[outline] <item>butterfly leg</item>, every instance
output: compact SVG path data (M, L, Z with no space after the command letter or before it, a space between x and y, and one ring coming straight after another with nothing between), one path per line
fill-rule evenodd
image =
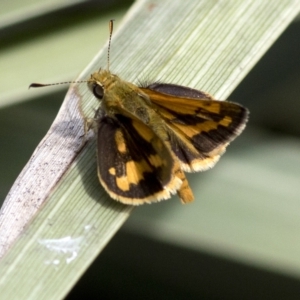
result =
M94 133L97 131L97 120L102 117L102 115L100 109L96 109L98 110L95 110L95 114L93 118L84 117L84 134L80 137L82 137L82 146L87 142L88 138L88 132L93 129Z

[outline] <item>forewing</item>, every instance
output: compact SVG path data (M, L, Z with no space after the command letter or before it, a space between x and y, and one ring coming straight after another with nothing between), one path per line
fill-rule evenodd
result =
M150 128L134 117L126 112L122 112L111 117L106 116L99 120L98 129L98 175L100 181L111 197L125 204L137 205L161 200L170 198L172 193L175 193L181 184L181 180L174 176L174 162L169 149L165 145Z
M171 146L172 150L181 162L182 168L186 171L196 171L205 170L212 167L218 160L220 156L225 150L226 146L237 136L242 132L248 117L248 110L242 106L236 103L214 100L207 94L196 90L175 85L159 84L155 84L141 90L149 96L157 111L165 121L170 131Z

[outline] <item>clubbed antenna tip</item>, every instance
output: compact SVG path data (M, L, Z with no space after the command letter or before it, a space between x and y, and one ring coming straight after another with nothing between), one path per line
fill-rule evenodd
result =
M107 69L109 72L110 60L110 51L111 41L113 30L113 25L114 19L111 19L109 22L109 42L108 47L107 62Z

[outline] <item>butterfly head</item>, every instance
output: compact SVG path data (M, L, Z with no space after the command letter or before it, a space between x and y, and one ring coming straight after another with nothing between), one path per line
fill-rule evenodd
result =
M118 80L119 78L108 70L104 69L101 69L97 72L93 73L88 81L88 86L91 91L97 99L102 100L104 96L105 93L113 87Z

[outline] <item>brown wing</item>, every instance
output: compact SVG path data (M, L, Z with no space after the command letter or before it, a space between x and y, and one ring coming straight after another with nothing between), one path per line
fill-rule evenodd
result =
M157 111L165 121L169 129L171 148L180 161L184 171L201 171L210 168L216 163L228 144L241 133L245 126L248 115L248 110L242 106L236 103L213 100L211 96L203 92L181 86L164 84L155 84L141 90L148 95Z
M174 175L175 168L175 164L169 149L166 146L156 135L153 130L131 115L127 112L123 111L111 117L106 116L100 119L98 125L98 176L101 183L111 197L125 204L136 205L158 201L169 198L180 188L182 181Z

